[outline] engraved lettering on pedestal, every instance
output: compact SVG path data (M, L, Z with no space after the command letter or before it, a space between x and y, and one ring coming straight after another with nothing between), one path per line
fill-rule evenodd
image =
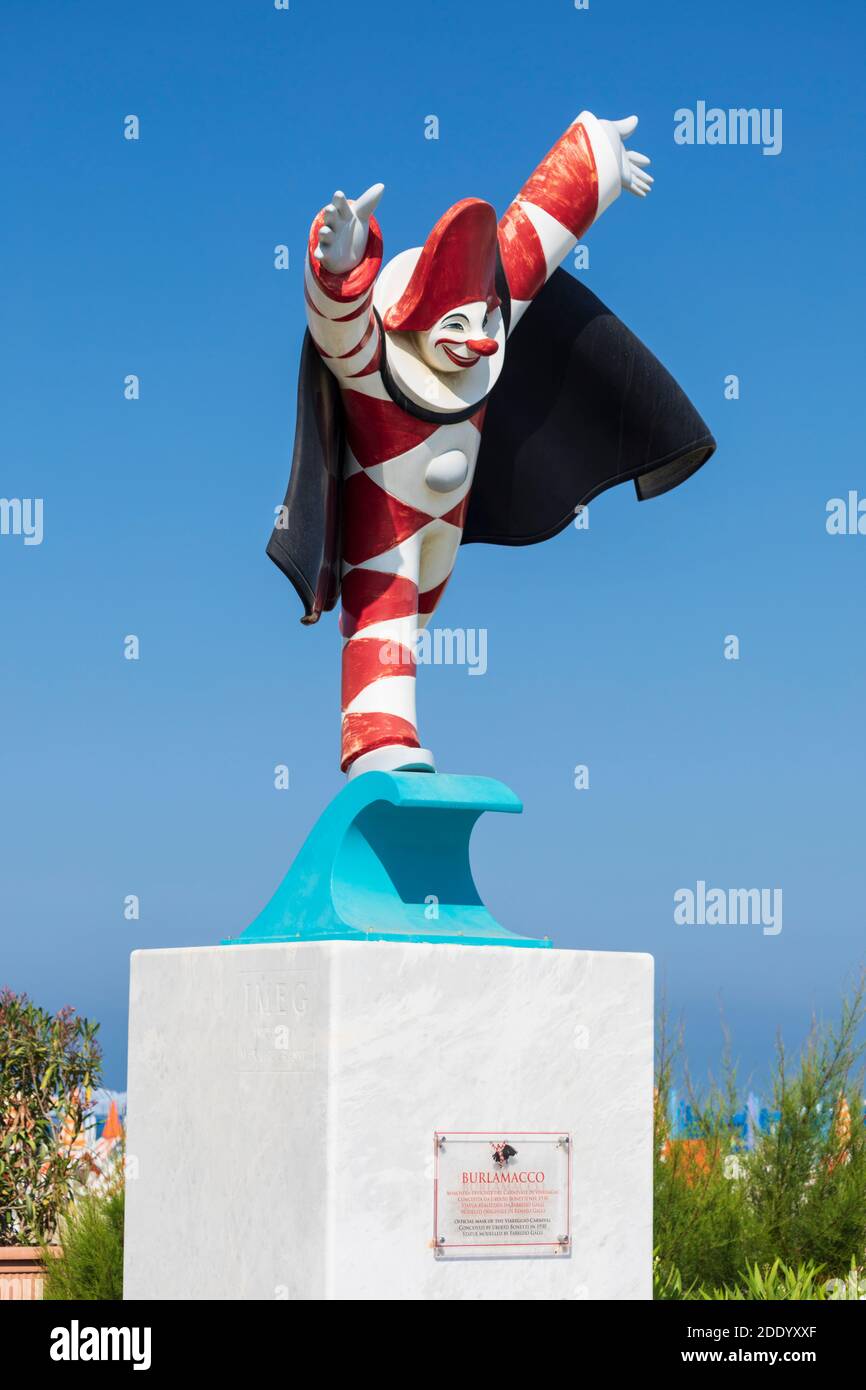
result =
M238 1061L240 1070L280 1072L312 1072L315 1068L314 1011L315 991L315 975L311 971L241 972L238 1005Z

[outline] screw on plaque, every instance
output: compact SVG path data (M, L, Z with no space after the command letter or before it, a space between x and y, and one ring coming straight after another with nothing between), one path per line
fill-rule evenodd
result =
M567 1148L569 1144L570 1140L568 1135L560 1136L557 1142L557 1147L563 1147Z
M446 1137L443 1135L437 1135L436 1141L437 1143L437 1148L441 1150L444 1148L446 1141Z

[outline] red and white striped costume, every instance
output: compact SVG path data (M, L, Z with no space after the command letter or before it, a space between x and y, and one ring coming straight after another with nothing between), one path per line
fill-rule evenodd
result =
M466 420L436 422L414 416L391 399L380 370L382 330L374 312L374 289L382 262L382 238L376 219L372 217L363 259L344 275L327 271L314 255L325 214L320 213L312 225L305 275L308 325L315 344L340 384L346 422L347 452L344 471L342 742L341 766L346 771L359 756L388 744L417 749L414 646L418 630L429 622L451 573L460 541L484 419L484 399ZM499 252L511 296L510 332L557 266L622 188L616 158L595 117L584 111L548 153L498 223ZM431 461L450 451L459 451L469 461L465 479L448 492L434 491L425 480ZM382 318L389 305L376 302Z

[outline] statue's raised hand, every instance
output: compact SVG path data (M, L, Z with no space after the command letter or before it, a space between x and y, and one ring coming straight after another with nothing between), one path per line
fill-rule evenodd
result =
M362 260L367 242L370 217L378 204L384 190L382 182L373 185L356 199L350 200L339 190L334 193L332 201L324 208L324 222L319 231L318 244L313 254L326 270L338 274L353 270Z
M645 171L651 160L645 155L627 148L624 142L634 131L638 124L638 116L632 116L614 121L601 120L600 123L610 144L619 165L622 187L639 197L645 197L651 189L653 177Z

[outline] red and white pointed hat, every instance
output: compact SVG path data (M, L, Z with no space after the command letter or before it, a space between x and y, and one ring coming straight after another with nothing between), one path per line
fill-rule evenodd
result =
M500 305L495 286L497 243L497 221L495 211L489 203L476 198L466 198L455 204L438 220L421 250L411 276L399 300L389 309L384 318L384 325L387 331L424 331L432 328L437 321L457 306L485 301L490 311Z

